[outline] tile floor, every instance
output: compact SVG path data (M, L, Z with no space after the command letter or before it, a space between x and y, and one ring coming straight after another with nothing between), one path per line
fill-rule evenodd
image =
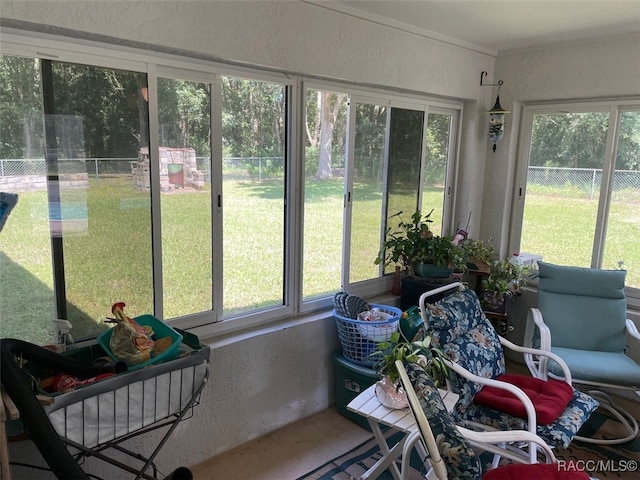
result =
M333 407L282 428L194 466L190 467L195 480L292 480L304 474L341 454L371 437L371 433L338 413Z

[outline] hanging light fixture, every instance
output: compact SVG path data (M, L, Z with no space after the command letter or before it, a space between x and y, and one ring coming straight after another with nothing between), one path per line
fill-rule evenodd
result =
M511 111L506 110L501 106L499 97L500 89L504 82L500 79L498 83L490 84L483 83L484 79L488 72L482 70L480 84L482 86L498 86L498 91L495 103L492 109L486 112L489 116L489 131L488 136L493 145L492 149L495 153L497 144L503 137L504 133L505 118L505 114Z

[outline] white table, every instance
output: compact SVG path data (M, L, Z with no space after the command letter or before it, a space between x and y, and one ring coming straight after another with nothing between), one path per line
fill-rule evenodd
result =
M347 409L365 417L368 421L383 456L359 478L360 480L375 479L384 471L389 468L395 480L401 480L405 478L404 474L409 464L409 455L420 436L414 417L409 408L399 409L391 409L384 406L380 403L375 394L375 384L360 394L347 405ZM401 440L390 448L381 429L382 424L405 434ZM458 399L458 395L446 390L438 389L448 411L452 411ZM402 457L402 468L398 467L396 460Z

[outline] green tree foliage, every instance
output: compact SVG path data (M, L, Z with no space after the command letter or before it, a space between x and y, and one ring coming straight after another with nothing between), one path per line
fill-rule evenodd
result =
M82 117L84 131L84 156L101 158L114 157L137 157L139 148L148 144L146 132L147 118L147 105L141 94L141 89L146 83L146 75L138 73L74 64L54 62L54 93L56 114Z
M534 115L530 157L530 165L581 168L602 168L605 155L605 149L610 117L608 113L593 112L589 113L572 113L542 114ZM638 170L640 160L640 115L634 112L627 112L622 115L623 120L619 126L619 137L616 170Z
M278 157L283 155L285 138L285 90L284 86L263 82L246 80L228 77L222 77L223 114L223 145L225 156L240 157Z
M210 116L210 85L174 79L158 78L159 117L160 135L160 146L177 147L187 147L194 148L197 156L210 156L211 127Z
M440 184L444 178L448 158L450 123L451 119L450 115L429 113L428 118L427 135L424 177L424 185L434 186Z
M356 110L355 155L359 160L356 170L356 176L368 179L376 178L381 169L384 152L385 138L384 139L385 131L387 108L379 105L362 104L358 104Z
M25 137L27 119L42 115L42 106L39 61L35 59L3 55L0 58L0 158L22 158L27 154L26 147L28 141Z

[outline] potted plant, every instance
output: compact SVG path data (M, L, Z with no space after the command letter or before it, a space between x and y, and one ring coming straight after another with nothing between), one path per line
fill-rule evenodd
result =
M399 217L399 222L395 228L391 227L387 229L384 242L375 260L376 265L383 263L384 266L393 265L405 270L412 270L419 276L447 277L451 274L452 268L451 263L454 259L457 248L452 242L453 238L448 236L444 237L434 235L428 226L433 221L429 218L433 210L423 217L419 209L412 216L410 222L406 222L401 218L402 212L397 213L390 218Z
M482 287L481 304L484 310L499 313L507 314L510 306L512 296L519 291L520 286L526 283L524 277L527 273L527 268L520 265L507 259L493 262L490 268L489 275L482 280Z
M488 272L490 271L490 267L493 263L496 256L494 248L490 240L487 242L470 238L467 238L459 243L460 254L463 258L468 269L473 270Z
M390 408L404 408L408 406L406 396L400 387L398 370L395 365L396 360L417 363L432 377L436 386L443 386L449 373L445 361L446 357L443 352L433 345L432 337L427 335L422 340L410 342L403 338L400 331L393 333L388 341L379 342L376 349L370 356L376 360L374 367L381 379L376 383L376 395L382 404Z

